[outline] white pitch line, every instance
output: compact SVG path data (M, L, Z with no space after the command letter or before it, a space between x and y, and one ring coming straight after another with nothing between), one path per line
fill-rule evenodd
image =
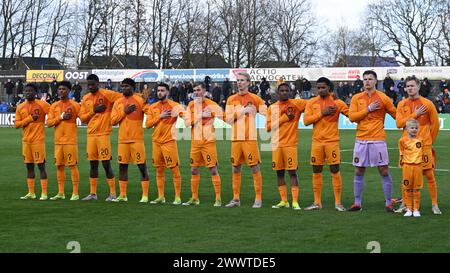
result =
M434 169L435 171L440 172L450 172L450 170L448 169ZM389 166L389 168L396 169L401 169L403 168L393 166ZM349 164L353 165L353 163L351 162L341 162L341 164Z

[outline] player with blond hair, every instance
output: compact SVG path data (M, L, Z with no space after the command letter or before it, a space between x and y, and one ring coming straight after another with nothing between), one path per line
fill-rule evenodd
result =
M442 213L438 206L437 195L437 187L434 174L435 164L435 154L432 146L436 139L439 131L439 119L437 111L432 102L419 94L420 86L420 81L414 76L410 76L405 79L406 89L408 96L398 104L396 122L398 128L405 128L407 119L416 119L419 123L419 127L418 138L423 139L423 174L426 179L432 203L432 212L435 214L440 214ZM395 211L402 212L406 208L404 202L402 206ZM407 136L407 132L404 129L403 136ZM402 196L404 197L404 193L402 190Z
M409 216L420 217L421 215L419 210L420 206L420 190L423 186L423 148L424 148L422 139L417 137L420 125L418 121L414 119L408 119L404 129L407 133L407 136L402 136L399 142L400 164L402 168L402 192L404 192L404 202L406 205L406 212L404 216Z
M249 92L249 86L251 82L251 78L248 73L242 72L237 74L237 80L238 92L227 99L225 111L225 121L232 125L232 134L231 161L233 168L232 180L233 198L226 206L228 208L240 206L241 169L242 164L245 163L250 167L252 171L255 194L255 200L252 208L261 208L262 204L262 178L260 168L260 155L258 146L256 126L255 122L256 112L266 116L267 108L264 101L258 96Z

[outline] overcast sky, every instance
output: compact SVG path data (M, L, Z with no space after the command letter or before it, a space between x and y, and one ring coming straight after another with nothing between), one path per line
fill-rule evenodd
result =
M326 26L333 30L337 28L342 25L347 25L351 29L357 28L362 18L362 13L365 9L367 5L376 0L313 0L312 2L313 8L315 5L315 10L317 15L317 19Z

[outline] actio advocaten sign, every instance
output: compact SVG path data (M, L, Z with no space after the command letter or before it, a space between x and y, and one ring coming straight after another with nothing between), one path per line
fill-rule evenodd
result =
M56 80L57 81L63 81L64 79L64 71L62 70L27 70L26 73L26 81L29 82L52 82L55 78Z

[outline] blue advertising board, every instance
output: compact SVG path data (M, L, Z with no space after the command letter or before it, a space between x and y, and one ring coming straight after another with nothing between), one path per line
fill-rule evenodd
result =
M170 80L171 82L178 81L187 81L194 80L195 76L195 72L194 69L175 69L177 70L171 69L164 69L163 72L163 79L162 81Z
M208 76L210 77L212 81L218 82L222 82L225 81L225 78L230 78L230 69L196 69L195 72L195 81L204 81L205 77Z

